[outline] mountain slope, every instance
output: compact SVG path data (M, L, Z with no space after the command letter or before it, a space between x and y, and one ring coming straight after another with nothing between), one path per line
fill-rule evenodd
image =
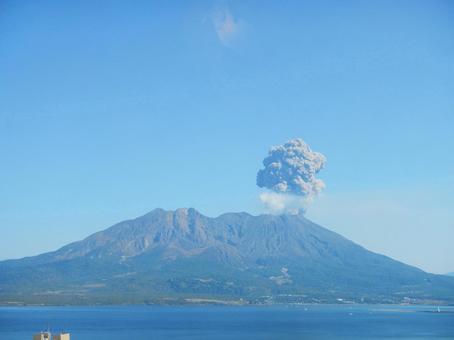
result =
M228 213L215 218L206 217L192 209L180 209L173 211L157 209L141 217L119 223L103 231L94 234L81 241L72 243L54 252L28 258L0 262L0 302L39 303L98 303L180 302L195 298L248 301L256 303L273 302L333 302L338 301L373 302L428 302L446 303L454 301L454 278L426 273L418 269L369 251L335 233L313 223L300 215L266 215L254 216L244 213Z

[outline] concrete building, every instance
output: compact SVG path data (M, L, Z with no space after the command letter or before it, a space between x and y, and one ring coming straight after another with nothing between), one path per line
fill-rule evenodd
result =
M42 333L38 333L33 336L33 340L70 340L70 334L68 333L61 333L57 334L52 337L50 332L40 332Z
M49 332L41 332L39 333L38 333L33 336L33 340L51 340L51 333Z

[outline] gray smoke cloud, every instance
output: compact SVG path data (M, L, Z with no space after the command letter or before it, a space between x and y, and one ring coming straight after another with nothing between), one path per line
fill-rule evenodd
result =
M326 158L323 154L311 150L309 146L300 138L288 140L285 144L271 147L268 155L263 161L264 169L259 170L257 174L257 186L269 189L273 192L267 192L260 195L261 199L269 211L277 213L281 212L296 213L306 209L308 203L310 203L314 197L322 191L325 186L324 182L316 177L316 174L323 168L326 163Z

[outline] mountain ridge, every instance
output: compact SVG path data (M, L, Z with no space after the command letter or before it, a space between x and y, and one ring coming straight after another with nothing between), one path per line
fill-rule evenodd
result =
M181 303L193 299L232 299L249 303L290 302L332 302L336 301L406 303L451 303L454 299L454 279L429 273L368 250L340 235L312 222L302 215L253 215L246 213L225 213L213 218L205 216L192 208L182 208L171 211L157 208L137 218L126 220L51 252L32 257L0 262L0 302L13 301L20 303L164 303L172 301Z

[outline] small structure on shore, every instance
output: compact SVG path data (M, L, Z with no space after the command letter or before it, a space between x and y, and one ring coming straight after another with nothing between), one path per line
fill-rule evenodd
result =
M38 333L33 336L33 340L70 340L70 334L68 333L61 333L51 336L51 334L48 330L47 332L42 332Z
M33 336L33 340L51 340L51 333L49 332L41 332L39 333L38 333Z

